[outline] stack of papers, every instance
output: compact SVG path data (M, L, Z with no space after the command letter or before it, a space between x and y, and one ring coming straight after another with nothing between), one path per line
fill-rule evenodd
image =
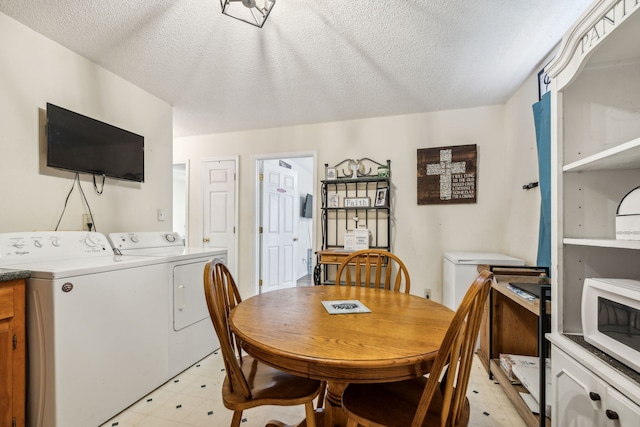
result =
M523 399L534 413L539 413L539 407L540 386L539 375L539 358L533 358L537 362L529 364L517 364L512 367L513 375L517 377L530 394L528 398L523 396ZM552 390L551 377L551 364L549 359L546 359L546 371L545 376L546 382L545 397L546 409L545 407L546 416L551 417Z
M499 357L500 365L505 372L509 380L513 383L520 383L519 379L514 375L513 371L513 367L518 365L523 366L530 366L537 367L539 362L538 357L530 356L526 356L510 354L506 354L500 353Z
M533 295L518 288L508 283L507 287L509 290L521 297L527 300L532 301L538 299L538 298Z

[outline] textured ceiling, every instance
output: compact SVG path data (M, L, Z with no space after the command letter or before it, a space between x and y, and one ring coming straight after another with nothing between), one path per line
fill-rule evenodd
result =
M463 108L504 103L544 59L592 0L387 0L365 1L329 0L278 0L262 30L221 14L219 0L0 0L0 11L135 84L174 106L174 135L183 136Z

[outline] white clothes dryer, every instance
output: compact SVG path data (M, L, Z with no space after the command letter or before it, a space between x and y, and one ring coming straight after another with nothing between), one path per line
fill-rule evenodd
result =
M27 348L28 368L27 421L28 427L83 427L100 425L170 379L168 364L167 306L169 297L166 287L157 285L166 280L166 263L156 257L115 256L107 238L99 232L33 232L0 234L0 267L31 271L26 288Z
M125 256L151 256L165 259L168 265L167 282L169 297L169 310L170 316L168 328L169 340L169 372L173 376L183 371L219 348L219 341L210 319L204 293L203 276L205 264L213 258L218 258L226 262L227 258L227 250L185 247L179 233L171 232L127 232L125 233L109 233L109 239L115 251Z

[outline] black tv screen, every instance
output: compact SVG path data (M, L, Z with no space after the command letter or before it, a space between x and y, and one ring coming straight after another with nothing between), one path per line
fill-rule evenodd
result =
M140 182L144 182L144 137L49 103L47 103L47 166L60 169L96 175L102 175L112 178Z
M302 217L307 218L312 218L313 206L313 197L311 194L307 194L304 200L302 212Z

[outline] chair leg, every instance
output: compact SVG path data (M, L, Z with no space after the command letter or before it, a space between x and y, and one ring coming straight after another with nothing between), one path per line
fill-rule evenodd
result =
M231 425L231 427L239 427L241 422L243 411L234 411L232 420Z
M316 427L315 416L315 412L313 404L313 401L309 401L305 403L305 405L306 423L307 427Z
M327 384L326 381L322 381L321 386L320 392L318 396L318 401L316 407L319 409L323 408L324 401L325 397L326 388Z

